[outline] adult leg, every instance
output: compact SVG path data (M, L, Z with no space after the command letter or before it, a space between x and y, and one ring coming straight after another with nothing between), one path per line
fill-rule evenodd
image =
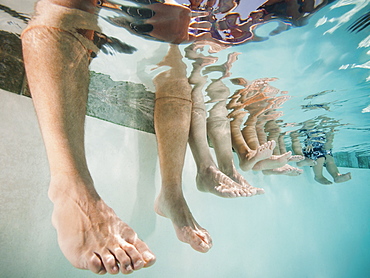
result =
M203 90L202 90L207 80L207 77L201 75L202 68L207 64L214 61L211 57L207 57L198 54L198 56L193 64L193 70L189 78L190 84L194 85L191 93L192 101L192 111L190 133L189 138L189 142L197 167L197 186L199 190L212 193L222 197L227 197L250 196L256 194L256 190L244 184L238 184L237 181L233 180L218 169L211 155L207 141L206 118L206 110L204 102ZM188 53L192 51L192 46L189 46L186 50L188 55L186 57L194 57L195 53ZM230 152L232 151L230 146Z
M263 194L265 190L258 188L252 187L236 169L234 164L234 160L232 150L231 128L229 119L227 117L228 112L226 108L226 100L218 102L210 111L210 115L207 119L207 132L215 150L216 155L217 159L218 165L221 171L231 178L236 182L248 188L252 195L259 194Z
M250 134L246 134L248 133L246 129L244 129L242 134L241 127L244 117L248 112L240 110L235 110L228 115L232 119L230 123L230 129L231 133L232 145L238 156L239 160L239 165L242 170L245 171L251 170L257 163L271 157L273 149L275 148L275 141L269 141L259 146L259 143L257 146L258 139L255 129L248 129L250 132ZM257 147L255 150L247 144L252 142L252 145L256 145ZM248 142L244 139L247 138Z
M231 75L230 69L240 53L234 52L229 54L226 62L222 65L208 66L203 73L208 73L218 71L223 75L220 78L212 80L211 84L206 88L207 95L210 99L207 103L212 103L212 107L209 111L209 115L207 119L207 133L215 151L219 169L234 181L248 189L248 195L263 194L263 189L253 188L235 168L232 150L232 143L230 127L230 121L228 117L227 100L230 95L230 91L227 86L223 83L222 79Z
M253 170L259 171L260 170L267 170L278 169L283 166L288 162L292 155L291 151L280 154L280 151L278 143L280 133L280 129L274 120L269 120L265 125L265 131L267 135L268 133L267 139L271 142L276 142L275 146L273 150L273 155L268 158L258 162L254 165ZM249 123L251 126L255 125L257 121ZM255 144L259 144L258 138ZM287 167L289 166L284 166Z
M68 32L57 26L67 18L84 19L92 25L96 24L96 18L90 14L73 8L83 8L90 13L95 7L88 1L65 1L59 0L60 4L65 4L68 8L45 1L38 2L37 15L22 36L24 59L28 80L47 152L50 168L51 180L49 190L49 197L54 204L53 223L57 231L60 248L68 260L77 268L86 269L102 274L107 272L114 274L119 272L128 273L154 263L155 258L144 242L139 240L135 232L117 217L113 210L106 205L95 190L86 162L84 144L84 124L89 78L88 66L89 62L89 51L78 38L77 32ZM59 16L51 18L47 15L55 15ZM86 31L84 35L89 35L90 31ZM47 26L50 21L52 26Z
M288 152L286 148L285 140L285 133L280 133L279 138L279 142L278 147L279 145L280 154L284 154ZM304 156L303 155L299 155L293 154L295 155L291 155L288 161L291 162L298 162L304 160Z
M273 140L276 142L276 146L274 150L273 151L273 155L281 155L280 146L279 135L280 137L280 128L276 121L274 120L269 120L271 121L267 121L265 125L265 131L267 135L267 140Z
M192 215L183 195L182 188L182 173L187 143L188 142L192 108L191 97L191 87L186 76L186 66L182 61L182 56L177 45L171 45L167 55L159 65L172 67L170 69L159 74L154 80L156 88L156 95L154 119L162 181L162 185L160 193L156 201L155 209L158 214L171 219L173 224L178 238L182 241L189 244L196 250L202 252L207 252L212 246L212 241L210 236L207 231L198 224Z

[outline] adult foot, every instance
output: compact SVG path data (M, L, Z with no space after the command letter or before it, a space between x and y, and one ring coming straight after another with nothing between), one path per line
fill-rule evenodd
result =
M303 160L306 158L302 155L293 155L287 160L290 162L298 162Z
M336 183L340 183L345 182L351 179L351 173L349 172L345 174L338 174L338 176L334 178L334 182Z
M303 170L292 166L288 164L278 168L265 170L262 170L263 174L268 175L281 175L296 176L301 175L303 172Z
M240 168L244 171L247 171L253 169L256 164L269 158L272 156L273 149L275 148L276 144L277 143L273 140L265 143L261 145L256 149L258 150L249 150L247 153L243 154L239 154L239 164Z
M260 195L265 193L264 189L251 186L243 176L237 171L235 167L233 167L233 169L232 174L230 174L224 173L234 181L244 187L248 188L249 191L252 192L252 195Z
M155 209L156 213L160 215L170 219L172 222L177 236L180 241L190 244L192 248L197 251L205 253L212 247L212 240L207 230L206 230L199 225L194 218L182 194L183 193L175 194L171 192L168 194L161 192L157 198L155 204Z
M321 184L326 185L332 184L332 182L327 179L323 176L317 177L316 176L314 177L315 181L316 181Z
M54 205L54 209L52 219L53 224L57 231L59 245L63 253L73 266L82 269L88 269L95 273L104 274L107 272L111 274L116 274L120 271L124 274L128 274L143 267L147 267L151 265L155 262L155 257L146 244L138 238L137 234L125 223L120 220L111 208L107 206L103 200L99 197L94 188L91 181L85 183L82 179L70 178L69 176L52 180L49 192L49 196Z
M292 154L291 151L288 152L281 155L272 155L270 158L260 161L257 163L255 165L252 169L256 171L274 169L279 168L287 164Z
M247 197L252 196L257 194L257 190L246 182L249 186L244 186L234 181L229 177L223 173L217 168L213 166L210 166L203 171L198 171L196 180L198 189L204 192L209 192L221 197L231 198L240 197Z

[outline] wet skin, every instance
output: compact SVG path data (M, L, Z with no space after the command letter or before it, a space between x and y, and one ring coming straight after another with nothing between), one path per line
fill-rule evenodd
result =
M155 257L144 242L139 239L134 231L125 223L119 219L112 209L105 204L96 191L87 166L84 145L84 122L89 80L88 64L90 59L88 50L82 46L76 38L65 31L41 25L28 30L22 34L22 39L24 59L28 81L48 156L51 180L49 188L49 197L54 205L52 221L57 231L59 245L63 253L73 266L100 274L108 273L113 274L120 272L127 274L145 267L151 266L155 261ZM94 11L95 1L85 0L72 1L52 0L52 3L71 8L75 8L90 12ZM86 30L85 35L93 34L91 30Z

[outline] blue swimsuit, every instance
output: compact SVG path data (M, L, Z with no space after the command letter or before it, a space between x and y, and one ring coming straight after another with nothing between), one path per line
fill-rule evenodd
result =
M324 156L328 155L332 156L332 150L326 150L324 147L326 140L325 133L320 131L310 131L304 130L306 133L307 137L304 141L305 145L305 147L303 151L304 156L313 160L316 160L321 157L326 157ZM313 147L309 150L307 150L308 145Z

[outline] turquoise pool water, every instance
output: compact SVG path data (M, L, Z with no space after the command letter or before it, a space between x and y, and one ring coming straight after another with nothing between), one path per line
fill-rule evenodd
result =
M369 61L369 32L367 28L359 32L351 32L347 29L370 8L366 0L356 1L337 1L323 8L309 18L306 25L299 27L290 26L288 30L275 35L269 35L278 25L277 20L258 26L254 32L263 41L249 42L209 55L206 47L202 54L219 58L215 65L221 65L226 62L228 53L239 52L238 59L232 65L230 77L222 80L230 89L231 94L242 87L231 84L230 79L240 77L251 81L262 78L278 78L269 84L285 92L290 98L279 110L285 114L279 119L289 126L282 130L288 132L299 128L299 123L324 116L337 120L339 124L335 137L335 151L358 152L367 156L369 147L367 140L369 124ZM144 40L131 34L123 28L113 26L104 19L110 16L118 16L115 12L103 10L100 14L101 18L100 22L105 33L133 46L138 49L132 54L120 54L108 55L101 52L92 63L91 70L106 74L116 81L130 81L143 84L151 91L155 91L152 79L161 70L153 70L167 51L167 45L149 40ZM252 7L259 4L252 2L248 5L242 6L235 10L246 17ZM212 78L221 78L220 72L207 73L209 85ZM192 60L184 59L190 75Z
M132 277L159 278L186 277L261 277L265 278L296 277L353 277L364 278L369 276L369 223L370 215L368 197L370 193L368 182L370 170L340 168L341 172L351 171L353 179L349 182L332 186L323 186L314 182L310 169L306 169L302 175L297 177L277 176L264 176L259 173L246 173L245 177L251 184L265 188L266 194L252 198L224 199L197 191L195 184L196 168L188 150L184 174L184 193L196 220L209 231L213 238L214 246L206 255L199 253L177 239L169 220L156 215L153 210L154 199L160 187L159 167L157 162L156 143L153 135L92 118L87 118L87 149L89 165L99 193L121 218L128 222L159 258L153 267L133 273ZM47 199L48 171L46 157L31 100L17 95L1 91L0 111L1 153L0 237L2 251L0 255L1 277L7 278L20 277L96 277L92 273L73 268L60 252L56 239L56 233L50 222L52 203Z
M160 188L160 179L155 138L152 134L89 117L86 126L86 143L89 165L98 191L106 202L146 241L158 258L155 266L135 273L130 277L160 278L185 277L279 278L283 277L364 278L370 276L370 206L368 201L370 169L339 168L341 172L352 171L352 181L327 187L314 182L310 167L304 167L304 173L299 177L279 176L267 176L254 172L242 173L251 184L265 189L267 194L251 198L223 199L197 191L195 184L196 167L188 150L184 172L184 193L196 220L211 233L215 246L206 254L201 254L178 241L169 220L156 215L153 210L154 199ZM224 80L231 92L241 87L230 83L231 78L242 77L249 80L274 77L278 79L270 84L291 96L278 110L283 112L284 132L299 128L299 123L322 116L330 117L340 122L335 135L334 150L339 151L368 153L370 99L369 94L369 28L357 33L348 32L347 28L370 8L366 1L338 1L316 13L305 26L291 29L275 36L268 35L277 25L273 22L266 24L256 30L257 34L268 39L234 47L213 55L218 57L217 65L225 62L229 52L240 52L238 60L233 63L230 78ZM0 277L96 277L92 273L73 268L60 252L50 218L53 205L46 199L49 174L45 153L31 99L0 90L0 191L0 242L2 246L0 256ZM109 24L102 19L101 23L107 34L116 36L140 49L132 55L122 54L107 55L101 52L90 68L97 72L107 74L115 81L129 81L143 84L150 90L154 90L152 79L158 71L151 71L166 53L167 45L159 42L145 41ZM22 12L20 1L3 1L5 5ZM3 26L20 29L6 19L2 20ZM209 78L218 78L221 74L214 72L209 74ZM317 104L325 104L329 109L322 108ZM191 61L184 60L190 67Z

